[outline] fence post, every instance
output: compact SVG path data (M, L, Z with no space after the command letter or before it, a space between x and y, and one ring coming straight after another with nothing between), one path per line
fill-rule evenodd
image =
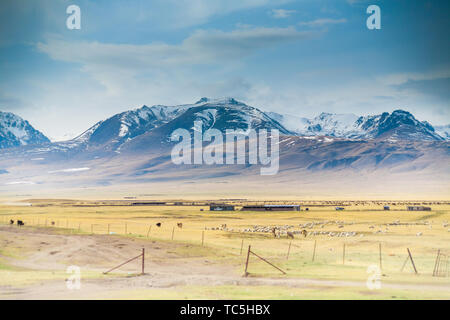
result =
M414 270L416 274L418 273L415 265L410 251L408 247L407 249L408 253L413 266Z
M142 275L146 274L145 273L145 268L144 270L145 266L145 248L142 248Z
M149 232L150 234L151 228L152 227L150 224L147 234L147 239L149 236Z
M440 249L438 249L436 258L435 263L434 269L433 272L433 276L436 276L438 268L440 257Z
M382 270L382 256L381 243L379 243L379 262L380 270Z
M248 275L247 269L248 269L249 258L251 249L251 245L249 245L248 250L247 257L246 261L245 268L244 276L247 277Z
M312 258L312 262L314 262L315 258L316 246L316 239L314 242L313 254Z
M288 260L290 252L290 251L292 240L289 244L288 250L286 258Z
M174 228L173 226L172 233L171 240L174 240Z
M204 231L202 231L202 247L204 244Z

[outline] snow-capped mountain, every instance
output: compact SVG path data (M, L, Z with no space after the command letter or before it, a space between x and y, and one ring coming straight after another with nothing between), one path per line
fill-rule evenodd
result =
M427 121L419 121L409 112L401 110L395 110L390 114L386 112L380 115L372 116L360 117L356 122L357 127L364 133L364 137L376 139L378 138L396 140L408 140L421 141L425 140L430 141L435 141L446 140L434 131L436 130Z
M360 140L365 139L404 140L421 141L439 141L448 139L448 136L441 135L427 122L417 120L411 113L401 110L396 110L390 114L386 112L380 115L361 116L359 117L353 114L340 114L322 113L313 119L297 118L290 116L275 114L273 116L278 117L280 122L290 130L295 132L299 135L306 136L327 136Z
M203 132L211 128L217 129L224 133L227 129L245 131L252 129L258 130L263 129L270 130L275 129L279 130L280 134L289 135L294 135L296 134L288 130L277 121L258 109L247 105L232 98L216 99L203 98L194 104L189 106L184 112L177 117L166 124L148 132L124 144L120 149L127 150L131 150L139 152L155 146L157 141L159 146L170 142L170 135L177 129L185 129L189 131L193 131L194 122L201 122Z
M223 132L228 129L245 131L249 129L278 129L282 135L296 136L324 136L356 140L380 140L397 141L401 140L414 141L440 141L449 139L448 126L442 126L436 130L427 122L417 120L411 113L402 110L370 116L359 116L352 114L339 114L323 113L312 119L291 115L284 115L273 112L265 112L232 98L215 99L203 98L195 103L175 106L156 105L151 107L144 106L140 108L122 112L96 124L74 139L52 143L42 134L31 127L28 122L12 114L1 112L0 125L0 148L29 146L20 150L7 151L10 154L23 152L29 155L47 153L59 154L63 159L69 151L72 156L93 157L103 157L109 152L118 153L124 148L130 150L140 151L165 144L174 130L181 128L192 130L195 121L202 121L204 131L212 127ZM28 145L41 145L35 148ZM91 155L84 151L92 151Z
M435 132L447 140L450 140L450 124L447 125L435 126Z
M240 130L245 131L249 129L268 129L278 129L281 134L291 135L293 134L277 121L258 109L247 105L232 98L214 99L203 98L178 117L169 123L164 127L164 131L171 133L174 129L181 128L191 130L193 126L194 122L198 121L202 122L203 130L214 128L224 132L228 129L233 130Z
M103 121L98 122L93 126L77 137L69 142L80 145L87 144L91 146L100 146L111 145L112 147L117 146L131 139L154 129L164 124L177 117L187 109L190 105L172 107L156 105L151 107L143 106L144 107L123 112L115 115Z
M39 131L33 128L29 123L29 122L14 114L9 112L0 112L0 149L29 145L37 145L46 143L50 143L50 140L43 134Z

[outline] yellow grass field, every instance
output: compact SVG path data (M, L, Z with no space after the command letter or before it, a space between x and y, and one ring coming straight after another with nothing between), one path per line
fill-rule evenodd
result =
M383 211L384 202L345 202L343 211L335 211L336 203L316 201L303 204L300 212L248 212L239 210L244 203L236 203L238 211L211 212L207 206L132 206L111 201L34 200L31 206L0 205L0 299L16 298L163 299L427 299L450 299L450 279L445 257L441 257L440 276L433 276L438 249L443 255L450 256L450 205L446 202L426 203L433 211L406 212L407 202L388 202L391 210ZM66 269L70 264L81 268L81 290L66 289L66 280L69 276ZM138 259L107 275L101 273L141 253L141 248L146 248L145 275L138 275L142 264ZM295 233L292 240L282 233L278 239L270 232L250 232L257 229L273 227ZM253 255L249 256L248 277L243 276L249 245L252 251L283 270L284 274ZM380 288L369 287L376 268L380 268ZM25 226L9 225L10 219L24 221ZM417 273L408 257L407 247L411 253ZM306 237L297 232L307 230Z

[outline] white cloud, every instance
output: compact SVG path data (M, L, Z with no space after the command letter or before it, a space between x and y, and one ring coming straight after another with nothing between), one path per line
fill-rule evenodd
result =
M90 170L90 168L84 167L80 168L75 168L63 169L51 171L47 172L49 173L66 173L79 172L86 171Z
M237 62L261 49L272 47L281 43L301 40L315 34L310 31L299 31L292 27L282 28L242 27L229 32L217 30L198 30L177 45L162 43L152 43L143 45L121 44L112 44L96 42L68 42L64 40L55 38L37 44L37 49L49 55L52 59L79 64L82 70L88 73L108 90L109 94L116 95L123 93L123 89L129 87L129 83L138 77L143 77L152 81L157 76L159 83L164 82L167 76L176 77L185 69L203 65L215 65L221 67L228 62Z
M324 18L320 18L322 19L318 19L311 21L304 22L300 22L297 24L301 26L314 27L320 27L325 25L334 24L340 24L345 23L348 21L344 18L338 19Z
M274 9L270 12L272 16L273 17L279 19L286 18L290 16L297 11L295 10L278 9Z
M239 59L253 53L259 49L270 47L280 43L298 40L311 36L313 32L297 31L294 27L280 28L250 27L242 27L229 32L217 30L198 30L178 45L172 45L164 43L154 43L143 45L121 44L112 44L97 42L70 42L60 39L50 39L46 42L38 42L37 49L47 54L53 59L62 61L79 63L88 69L93 66L106 66L122 72L133 72L147 68L152 68L171 65L221 63L223 59Z
M387 76L379 77L377 80L387 85L399 85L407 83L409 81L426 81L442 79L450 78L450 68L442 68L438 70L429 71L420 73L421 72L410 72L390 74L386 75Z

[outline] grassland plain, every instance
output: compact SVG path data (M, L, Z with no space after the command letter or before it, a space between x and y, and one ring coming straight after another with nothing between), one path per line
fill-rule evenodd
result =
M391 211L383 211L384 201L350 201L343 203L345 211L335 211L335 203L330 201L302 203L310 210L297 212L254 212L248 211L210 212L206 206L131 206L109 201L33 200L30 206L4 205L0 206L0 284L0 298L113 298L240 299L338 299L345 298L368 299L450 299L450 277L432 277L437 250L450 255L450 205L442 202L431 204L432 212L406 212L406 202L389 202ZM134 262L109 275L103 275L102 271L138 254L143 246L147 252L147 275L132 277L140 270L139 263ZM83 290L69 292L65 287L66 267L75 264L82 269ZM381 266L381 289L369 290L366 285L369 265ZM260 228L275 227L292 231L308 230L307 237L295 233L294 240L283 236L275 238L271 232L251 232ZM242 277L249 244L255 253L267 259L285 271L286 275L255 257L250 256L247 278ZM25 221L25 227L9 226L9 219ZM409 260L402 269L408 256L407 247L411 252L418 275Z

